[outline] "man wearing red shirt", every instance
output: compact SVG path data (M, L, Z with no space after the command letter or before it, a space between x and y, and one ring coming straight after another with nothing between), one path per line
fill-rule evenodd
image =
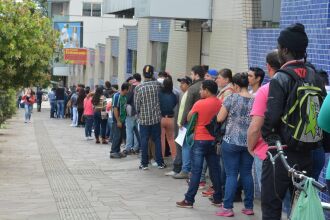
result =
M195 201L195 196L198 190L204 159L205 158L210 171L210 175L215 191L213 197L214 199L213 204L218 205L222 203L222 196L220 178L219 155L217 155L214 143L215 138L209 133L206 127L219 112L221 105L221 101L216 96L218 88L216 82L209 80L207 80L202 82L200 93L202 99L196 102L193 106L187 117L188 121L192 118L193 114L198 113L197 121L195 126L194 141L191 151L191 175L189 187L184 200L176 203L178 207L185 208L192 208Z

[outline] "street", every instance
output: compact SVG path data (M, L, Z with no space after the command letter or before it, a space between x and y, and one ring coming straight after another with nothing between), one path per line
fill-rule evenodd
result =
M138 170L139 158L135 155L119 160L109 159L109 145L97 145L92 141L84 141L83 128L71 128L69 120L49 119L49 109L42 109L41 113L34 110L32 117L32 123L23 124L23 111L19 110L18 114L6 124L6 128L0 130L0 219L29 219L37 220L45 219L49 220L62 219L168 219L225 219L214 215L218 208L211 205L207 198L201 197L199 192L193 209L183 209L175 207L175 202L183 199L184 194L187 189L186 180L175 180L163 174L171 169L159 170L153 167L148 171ZM255 219L261 219L259 201L256 199L255 216L248 217L240 213L242 203L235 204L235 215L234 220Z

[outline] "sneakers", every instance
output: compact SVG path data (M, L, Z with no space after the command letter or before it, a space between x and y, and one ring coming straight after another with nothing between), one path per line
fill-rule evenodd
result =
M188 202L189 201L184 200L180 202L176 202L176 206L182 208L193 208L193 204Z
M146 165L141 165L140 164L139 169L144 170L148 170L148 166Z
M199 183L199 191L201 189L205 189L206 185L206 183L207 182L203 181Z
M210 186L207 190L202 192L202 196L205 197L212 197L214 193L214 189L211 187Z
M230 209L220 208L220 211L215 214L217 216L229 217L233 217L234 215L234 213L232 209Z
M189 179L189 174L185 172L181 171L181 172L173 176L174 179Z
M177 174L176 172L172 171L165 173L165 176L173 176Z
M120 153L111 153L110 156L110 158L115 159L121 159L122 157Z
M222 201L215 201L213 197L210 197L209 199L212 205L216 206L217 207L222 207Z
M93 140L93 137L89 136L88 139L89 140Z
M164 163L160 165L158 165L158 169L165 169L167 167L165 163Z
M242 213L246 215L254 215L254 211L251 209L245 209L245 208L241 210Z

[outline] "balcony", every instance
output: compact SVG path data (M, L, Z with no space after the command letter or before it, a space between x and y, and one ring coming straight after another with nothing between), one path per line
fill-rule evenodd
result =
M133 0L103 0L103 13L108 14L120 14L126 12L124 11L129 11L133 10L134 6L133 5Z
M194 19L207 20L211 19L212 0L188 0L190 1L184 0L134 0L135 12L135 16L139 18L146 18L150 17L179 19L192 20Z

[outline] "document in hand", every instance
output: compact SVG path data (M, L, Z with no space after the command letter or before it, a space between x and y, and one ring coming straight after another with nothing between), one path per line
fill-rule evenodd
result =
M175 142L179 144L181 146L183 146L183 143L186 135L187 129L184 127L183 127L179 129L178 135L176 139L175 138Z

